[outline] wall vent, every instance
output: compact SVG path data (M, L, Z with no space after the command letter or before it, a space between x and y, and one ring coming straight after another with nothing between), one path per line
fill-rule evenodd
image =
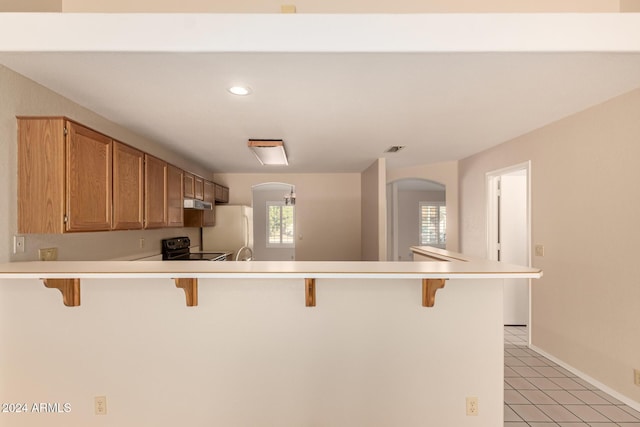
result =
M389 147L389 148L383 152L388 153L395 153L405 148L405 146L397 145Z

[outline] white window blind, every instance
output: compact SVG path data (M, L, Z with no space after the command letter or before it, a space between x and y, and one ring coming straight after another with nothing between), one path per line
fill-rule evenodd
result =
M437 246L444 247L446 243L446 206L440 202L419 202L420 237L419 240L421 245Z

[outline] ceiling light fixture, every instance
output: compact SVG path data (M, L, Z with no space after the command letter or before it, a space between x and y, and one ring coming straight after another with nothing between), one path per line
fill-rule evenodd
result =
M235 95L241 96L245 96L251 94L251 88L247 86L233 86L228 88L229 92Z
M290 192L284 195L284 201L285 205L295 205L296 203L296 193L294 192L294 188L292 185Z
M284 144L282 140L262 139L250 139L248 142L248 146L254 153L262 165L288 165L288 159L284 148Z

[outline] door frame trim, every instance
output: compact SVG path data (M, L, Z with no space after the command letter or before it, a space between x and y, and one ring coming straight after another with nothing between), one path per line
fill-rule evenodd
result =
M531 183L532 163L531 160L485 173L485 186L486 228L486 243L487 259L496 260L496 242L494 242L497 231L496 223L497 219L497 209L494 201L496 197L496 188L495 183L499 177L521 170L526 170L527 186L527 195L526 199L527 207L527 229L526 236L527 256L528 268L532 263L532 246ZM528 346L531 342L531 312L531 280L529 280L528 287L529 304L528 323Z

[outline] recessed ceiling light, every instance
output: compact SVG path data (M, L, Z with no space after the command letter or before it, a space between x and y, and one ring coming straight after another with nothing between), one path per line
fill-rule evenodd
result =
M229 92L235 95L242 96L249 95L251 92L251 88L247 86L233 86L228 88Z

